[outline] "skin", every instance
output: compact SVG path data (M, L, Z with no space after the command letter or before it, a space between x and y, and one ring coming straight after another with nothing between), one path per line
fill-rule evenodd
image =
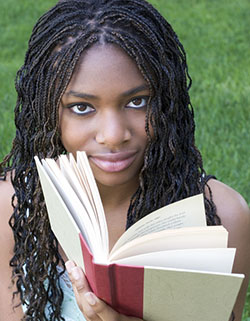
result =
M145 114L144 99L150 94L145 81L134 62L121 49L108 45L93 46L81 57L76 70L62 98L60 109L60 124L62 141L67 151L74 153L78 150L86 150L101 194L107 221L111 248L125 229L127 212L131 196L138 186L138 175L143 163L143 156L147 141L145 130ZM250 216L249 209L245 201L236 191L216 180L209 181L218 214L224 226L229 232L229 247L237 247L237 252L233 272L244 273L246 277L234 308L236 321L240 321L248 283L250 267ZM11 257L14 244L12 232L8 225L8 220L12 213L10 202L13 191L9 178L4 182L0 180L0 246L1 250L0 271L0 320L16 321L21 319L22 313L20 306L13 313L11 300L13 289L9 287L10 283L11 270L8 263ZM69 260L66 265L78 304L83 314L88 321L134 321L138 319L121 315L108 306L91 292L86 279L82 270ZM139 91L131 93L136 87ZM66 257L62 251L63 258L67 261ZM79 112L87 114L79 115Z

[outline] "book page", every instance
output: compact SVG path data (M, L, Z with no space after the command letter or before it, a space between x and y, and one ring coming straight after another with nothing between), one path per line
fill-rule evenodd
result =
M124 244L129 242L138 237L163 230L170 229L175 229L184 227L201 226L206 226L206 218L204 205L203 194L199 194L168 205L157 210L149 214L137 222L124 233L118 240L111 251L110 255L120 247Z
M109 255L109 260L110 262L131 256L158 251L169 250L181 249L196 248L226 248L228 240L228 233L223 226L207 226L203 227L191 227L183 228L172 230L165 230L158 232L142 236L142 237L133 240L125 244Z
M82 188L85 192L88 198L89 203L90 203L93 210L98 220L99 220L98 216L96 212L96 207L93 198L91 190L85 174L84 171L81 171L73 155L70 152L69 157L69 159L70 165L73 170L77 176Z
M238 274L209 273L192 271L149 268L145 268L144 273L143 315L143 319L149 321L164 321L168 320L181 321L228 321L240 288L244 275Z
M102 243L98 243L98 238L95 237L95 232L93 228L92 224L86 211L84 207L81 203L74 191L66 179L63 175L55 161L56 160L50 159L42 160L43 166L47 173L60 195L75 221L93 254L93 255L104 258L104 254L102 248Z
M49 217L51 227L55 235L63 249L65 253L69 259L74 261L80 266L84 269L84 263L83 259L82 252L79 235L80 231L77 225L65 204L62 199L60 195L51 181L43 167L37 157L35 157L36 164L45 199Z
M211 272L231 273L233 265L236 249L234 248L203 248L201 249L169 250L165 251L153 252L130 257L114 261L114 263L118 264L134 266L150 266L183 269L195 270Z
M81 184L80 177L78 172L78 168L75 162L75 167L74 164L70 164L67 155L62 155L60 156L59 157L59 162L61 171L68 181L81 202L85 209L87 213L92 224L93 228L95 231L95 238L98 238L98 243L102 243L100 227L99 221L93 208L83 184ZM73 162L73 160L70 161Z
M79 168L86 185L89 188L90 192L90 196L92 196L93 200L93 204L94 204L96 208L96 212L98 216L100 224L103 242L103 245L105 253L109 253L109 240L108 231L105 214L104 211L101 199L97 185L91 168L86 154L84 151L78 151L77 154L77 164Z

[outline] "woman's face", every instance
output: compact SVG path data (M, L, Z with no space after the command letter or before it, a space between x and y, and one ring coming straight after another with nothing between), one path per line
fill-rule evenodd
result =
M148 86L134 61L121 49L112 45L95 45L85 52L81 58L70 82L61 100L60 117L61 140L66 150L74 154L78 151L84 150L87 154L95 177L98 183L105 186L114 186L134 182L138 185L138 176L144 160L144 153L147 143L147 138L145 130L145 119L147 103L149 96Z

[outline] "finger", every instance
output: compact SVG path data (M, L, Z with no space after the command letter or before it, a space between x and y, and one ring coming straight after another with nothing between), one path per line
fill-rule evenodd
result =
M76 265L73 261L67 261L65 264L72 285L76 287L79 293L85 293L91 291L87 280L81 268L77 266Z
M90 292L89 292L85 294L85 296L86 300L93 310L100 318L103 321L141 321L143 320L134 317L130 317L123 315L122 315L113 309L103 301L96 297L94 293Z
M81 268L76 265L73 261L67 261L65 264L70 280L72 284L78 285L79 291L80 292L84 290L84 287L86 287L86 289L89 289L89 286L86 279L84 274Z
M94 311L98 317L103 321L121 321L121 318L119 318L120 315L108 305L103 301L98 298L97 298L95 294L91 292L87 292L85 295L85 298L88 303L92 309L93 313Z
M88 319L92 321L99 321L100 319L93 310L86 300L85 295L87 293L91 290L89 286L86 278L82 270L78 267L74 267L71 272L71 275L73 287L77 302L81 310Z
M92 308L87 302L84 295L91 290L90 289L90 288L87 280L81 268L75 265L75 263L71 261L69 261L65 264L67 269L71 283L73 288L77 303L80 309L84 315L88 320L99 321L101 320L92 309Z

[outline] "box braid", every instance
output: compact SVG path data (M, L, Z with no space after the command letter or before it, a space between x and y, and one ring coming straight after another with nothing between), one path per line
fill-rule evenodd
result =
M145 129L148 136L148 144L145 154L144 166L141 171L139 188L131 200L127 218L127 228L150 212L166 204L203 192L207 184L201 156L195 145L194 136L195 125L193 111L188 92L191 85L191 79L188 73L185 51L169 23L145 0L65 0L60 2L40 18L34 28L29 42L24 64L18 72L15 83L18 96L15 111L16 134L12 149L0 166L4 168L4 172L11 171L11 180L15 190L12 200L14 211L10 221L14 234L15 242L14 255L10 263L13 268L13 274L22 303L28 305L24 320L62 320L60 308L63 298L57 268L58 264L65 265L58 251L58 243L50 228L46 209L33 158L36 154L41 158L50 157L55 158L60 154L66 152L61 142L58 111L61 98L71 78L80 56L94 44L103 43L111 44L121 47L135 62L149 86L151 95L147 111ZM209 188L210 198L205 198L207 221L209 225L220 224ZM49 317L45 315L45 309L49 309ZM149 130L150 124L153 130L152 137Z

